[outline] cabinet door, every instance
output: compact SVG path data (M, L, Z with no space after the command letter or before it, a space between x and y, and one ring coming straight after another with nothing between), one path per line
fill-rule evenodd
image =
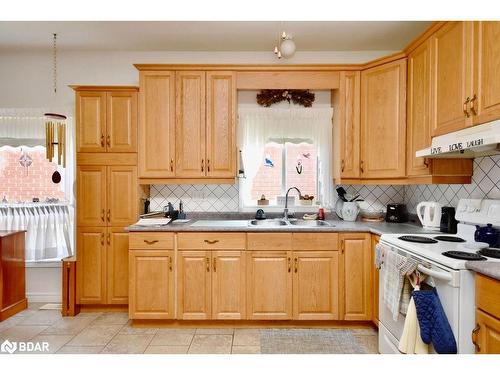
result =
M76 98L77 144L77 152L105 152L106 114L106 93L102 91L77 91Z
M342 281L344 293L343 316L343 320L372 320L372 277L371 246L370 235L365 233L346 233L341 235L341 258L343 274Z
M121 227L116 228L108 228L107 231L106 244L107 242L106 258L107 270L106 274L107 286L107 304L128 304L128 298L129 281L128 274L129 273L128 266L128 256L129 248L128 233Z
M400 60L366 70L361 73L361 160L360 164L361 176L365 178L397 178L405 176L406 131L406 107L405 103L406 91L406 60Z
M474 92L476 99L472 102L471 107L476 113L473 118L474 124L479 124L499 119L500 117L500 81L499 77L500 67L500 22L496 21L479 21L474 23Z
M246 260L241 251L214 251L212 254L212 319L244 319L246 314L246 279L245 266Z
M107 168L107 213L106 211L108 225L113 226L127 226L137 221L138 213L138 197L137 174L137 168L132 166L111 166Z
M476 308L476 322L477 324L476 329L480 329L477 331L476 344L476 353L487 354L500 354L500 320Z
M106 227L90 227L88 228L78 228L77 233L77 303L82 304L106 304L106 247L105 243Z
M191 319L202 320L211 318L211 253L208 251L178 251L177 284L178 319Z
M206 107L206 173L207 177L223 178L230 178L235 177L236 159L235 128L236 96L236 90L235 73L227 71L220 71L218 72L207 72L206 83Z
M432 99L432 136L440 135L459 130L471 125L471 118L464 113L466 100L471 94L471 72L469 52L471 35L471 24L467 22L448 22L430 38L432 58L432 65L431 69L433 90Z
M153 72L141 71L140 76L139 134L139 148L138 152L139 178L166 178L175 176L174 166L175 153L175 73L170 71Z
M292 256L291 251L250 251L247 256L247 319L258 320L288 320L292 318Z
M375 266L374 260L375 256L375 246L380 242L380 236L372 235L372 249L371 254L372 258L371 265L372 263L373 280L372 309L372 321L377 327L379 324L379 270Z
M77 222L78 226L105 226L106 193L106 167L102 166L77 166Z
M205 73L200 71L176 72L176 142L175 146L176 152L176 177L180 177L197 178L205 176L207 164L205 152Z
M129 276L130 280L129 301L129 317L132 319L172 319L175 317L174 310L174 280L173 261L174 251L170 250L131 250L129 253Z
M426 175L430 174L430 160L425 158L417 158L415 155L416 151L423 149L431 145L430 123L431 79L430 69L431 65L430 50L430 43L428 40L409 55L408 60L408 77L407 116L407 176Z
M338 251L294 251L293 254L293 276L293 318L300 320L326 320L339 318L338 309L339 304L338 269Z
M107 131L106 138L107 152L137 152L137 93L134 91L125 91L123 92L108 92L106 95L107 99L106 114L106 125Z
M359 178L360 172L359 168L360 164L360 72L342 72L340 78L340 101L339 105L340 111L340 130L341 178Z

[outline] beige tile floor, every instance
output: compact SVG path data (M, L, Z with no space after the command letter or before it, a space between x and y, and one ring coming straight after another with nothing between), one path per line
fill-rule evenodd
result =
M59 311L53 310L39 310L40 304L31 304L28 309L0 323L0 343L7 339L13 341L48 342L50 353L93 354L93 353L156 354L254 354L261 353L261 334L259 329L233 328L146 328L132 327L126 313L116 312L99 313L95 312L80 313L77 317L62 317ZM377 332L373 329L351 329L352 334L367 353L377 353Z

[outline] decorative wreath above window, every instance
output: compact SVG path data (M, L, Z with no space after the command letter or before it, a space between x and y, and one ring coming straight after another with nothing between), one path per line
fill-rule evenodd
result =
M305 107L311 107L313 102L315 101L315 94L310 92L309 90L301 90L279 89L265 89L260 91L257 95L256 99L258 104L265 107L269 107L274 104L282 101L286 101L301 105Z

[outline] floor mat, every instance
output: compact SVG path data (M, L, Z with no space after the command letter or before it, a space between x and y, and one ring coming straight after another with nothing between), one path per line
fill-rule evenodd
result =
M308 354L312 353L323 354L364 354L366 352L362 345L349 330L341 329L263 329L261 332L261 353L270 354Z

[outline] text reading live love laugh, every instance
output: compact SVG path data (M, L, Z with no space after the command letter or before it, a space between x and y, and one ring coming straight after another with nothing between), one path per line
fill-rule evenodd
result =
M448 152L459 151L466 149L480 146L484 144L484 140L485 139L481 138L480 139L476 139L471 141L466 141L465 143L465 147L463 142L453 143L454 144L449 144L446 151L443 150L443 147L432 147L431 149L431 153L432 155L439 154L444 152Z

